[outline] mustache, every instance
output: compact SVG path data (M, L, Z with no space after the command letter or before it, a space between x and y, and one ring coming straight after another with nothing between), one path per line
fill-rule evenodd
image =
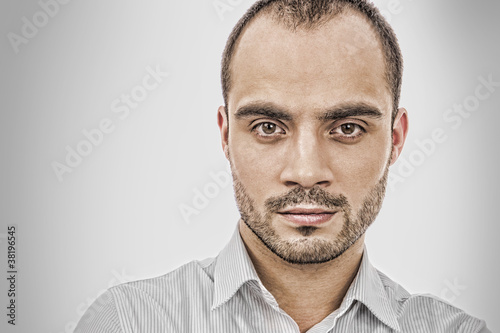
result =
M341 194L337 195L330 194L318 186L313 187L309 190L307 190L301 186L292 189L285 194L268 198L265 202L265 206L267 210L274 213L289 206L294 206L300 204L314 204L331 209L340 208L343 210L347 210L350 206L349 202L345 196Z

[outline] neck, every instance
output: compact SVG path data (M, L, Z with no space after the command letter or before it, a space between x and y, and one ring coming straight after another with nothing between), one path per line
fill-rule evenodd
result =
M298 325L301 332L305 332L340 307L341 303L359 268L363 251L364 235L340 256L328 262L319 264L291 264L281 259L267 248L248 227L244 222L240 220L239 230L253 264L262 283L275 298L281 309L291 316Z

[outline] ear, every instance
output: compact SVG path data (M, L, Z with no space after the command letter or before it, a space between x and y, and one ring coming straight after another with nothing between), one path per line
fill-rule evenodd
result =
M218 109L217 116L217 121L220 131L222 148L227 159L229 159L228 152L228 120L226 114L226 110L224 106L220 106Z
M408 132L409 127L408 116L406 109L400 107L394 121L393 130L393 149L391 159L391 165L393 165L401 154Z

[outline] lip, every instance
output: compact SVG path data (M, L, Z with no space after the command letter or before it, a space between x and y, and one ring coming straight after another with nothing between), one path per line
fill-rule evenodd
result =
M315 226L323 224L331 220L334 215L335 215L336 211L334 211L322 208L300 208L296 207L277 212L287 220L292 223L301 226Z

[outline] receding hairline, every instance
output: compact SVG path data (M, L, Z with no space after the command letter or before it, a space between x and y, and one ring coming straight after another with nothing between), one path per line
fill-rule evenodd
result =
M384 71L383 76L388 71L388 67L381 37L369 19L361 12L353 8L343 8L337 12L331 14L322 16L319 20L311 24L308 22L298 25L292 25L285 22L278 16L274 9L266 7L256 14L243 28L234 44L232 51L231 60L228 64L228 72L230 79L234 74L234 67L235 61L240 49L240 44L245 37L247 30L252 28L259 24L258 20L268 19L271 23L283 28L292 33L312 33L320 30L327 24L334 20L338 21L350 17L354 17L365 25L367 29L373 33L376 48L382 58L384 66ZM389 93L392 93L389 81L384 77L384 82ZM231 86L232 82L228 82L228 86Z

